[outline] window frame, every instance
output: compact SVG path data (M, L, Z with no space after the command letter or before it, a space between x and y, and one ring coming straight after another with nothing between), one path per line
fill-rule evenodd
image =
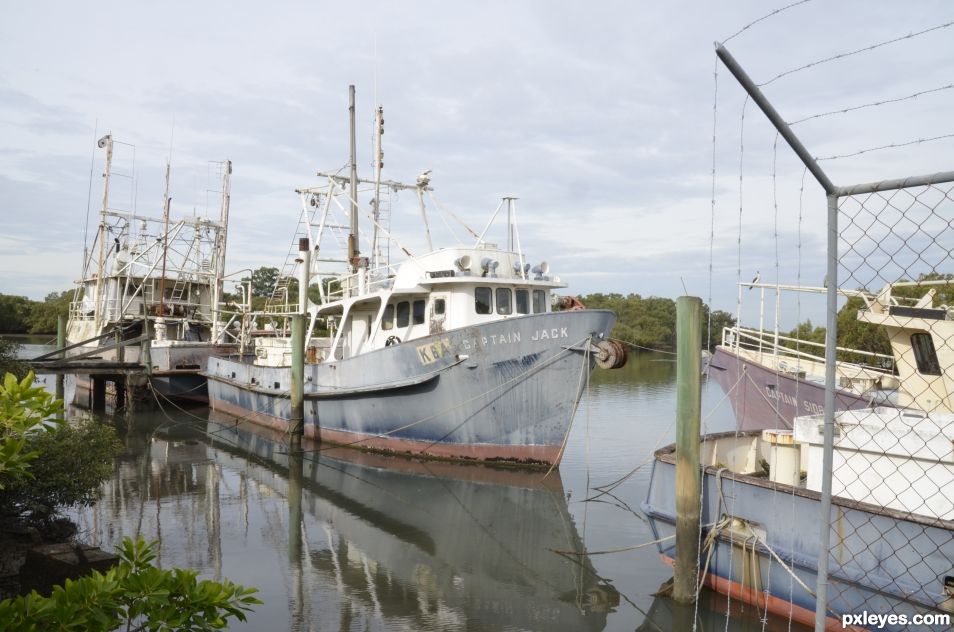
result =
M509 315L513 313L513 299L511 287L497 287L494 293L495 305L495 313L499 315ZM501 301L501 297L505 297L504 301Z
M926 332L918 332L911 334L910 339L911 347L914 355L918 373L923 375L938 376L942 375L938 358L932 335Z
M547 307L546 292L541 289L534 289L532 297L532 306L534 314L547 312ZM541 308L538 312L538 305Z
M531 297L530 290L526 288L518 288L514 290L514 313L522 315L529 314L531 313ZM520 308L521 302L520 296L523 296L524 308L522 312Z
M410 323L410 319L411 301L401 301L396 304L396 328L401 329L408 327Z
M493 314L493 292L492 288L484 286L479 286L474 288L475 306L475 312L480 315L489 315ZM477 293L486 292L485 311L481 311L481 300Z
M424 324L426 320L426 299L419 299L412 301L411 312L411 323L414 325Z

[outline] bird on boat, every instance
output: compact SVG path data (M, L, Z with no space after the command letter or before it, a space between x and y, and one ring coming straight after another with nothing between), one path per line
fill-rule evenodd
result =
M760 282L760 272L758 271L757 270L756 274L750 283L750 285L749 289L751 290L754 285Z

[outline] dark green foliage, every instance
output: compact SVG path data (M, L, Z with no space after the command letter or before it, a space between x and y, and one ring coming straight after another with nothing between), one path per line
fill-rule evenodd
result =
M43 302L35 302L31 307L29 322L29 333L56 333L59 315L68 316L70 303L73 299L74 292L70 290L62 292L53 292L47 295Z
M19 359L20 345L12 341L6 339L0 338L0 375L4 375L10 373L22 380L27 374L29 370L26 364Z
M863 351L888 355L892 354L889 338L884 327L857 320L857 312L865 307L862 299L857 297L851 297L838 313L837 320L837 332L838 346ZM843 358L848 361L861 362L871 362L872 359L861 356ZM821 341L824 342L824 328L822 332Z
M252 272L250 279L252 284L252 295L258 297L267 297L271 295L279 274L278 268L272 267L260 267ZM240 280L243 284L249 281L249 277L245 277Z
M39 455L29 463L30 476L11 481L0 493L0 513L8 515L22 515L37 523L46 523L55 515L58 508L79 505L90 506L96 501L100 485L112 475L114 458L122 448L114 428L98 420L89 418L69 424L63 423L51 431L32 434L26 438L25 450Z
M7 333L26 333L29 328L29 319L32 301L26 297L18 296L4 295L0 294L0 332Z
M116 629L162 631L180 630L203 631L225 629L232 618L243 621L253 605L263 603L253 596L257 591L228 581L197 580L197 571L179 569L163 570L153 565L156 555L153 550L156 543L147 543L140 537L135 541L125 537L118 549L120 563L105 574L96 572L77 581L67 580L64 586L56 586L49 598L35 593L0 602L0 621L6 628L26 632L41 631L107 631Z
M637 294L606 294L598 293L580 297L581 301L590 309L610 309L618 315L618 321L611 336L638 346L654 348L673 348L675 344L676 312L675 302L671 299L658 297L644 298ZM721 339L722 327L734 325L735 319L726 312L719 310L712 313L712 345L718 344ZM708 342L709 316L708 307L704 305L702 316L702 334L703 346Z
M0 333L56 333L58 315L68 315L70 303L73 299L74 291L68 290L61 292L53 292L47 295L44 301L34 301L22 296L0 295Z

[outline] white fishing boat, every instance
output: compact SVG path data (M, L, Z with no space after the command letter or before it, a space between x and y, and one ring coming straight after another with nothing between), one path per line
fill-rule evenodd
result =
M840 295L862 299L857 320L883 329L891 349L891 355L838 347L839 360L836 364L836 408L841 410L891 406L934 412L951 412L954 408L954 314L947 305L937 305L937 286L950 286L952 281L942 279L891 283L877 293L841 290ZM744 430L791 429L796 416L821 413L824 407L824 344L781 335L776 329L736 327L726 328L708 364L709 374L726 392L734 410L739 427ZM815 288L756 284L757 289L824 293L825 288Z
M424 198L434 199L428 171L410 185L381 180L383 111L376 110L375 178L358 179L354 154L353 91L351 175L319 174L323 183L298 190L302 211L297 250L280 277L273 298L287 300L293 278L297 277L299 298L294 310L309 314L305 376L305 435L353 447L444 458L494 460L536 464L557 464L578 403L594 366L622 366L627 348L608 338L616 319L610 311L580 309L579 300L558 300L554 291L567 286L543 261L533 264L520 239L514 198L505 198L481 233L465 227L473 243L446 248L433 247ZM277 428L289 427L292 342L286 337L257 338L249 356L210 357L207 373L212 407ZM387 192L409 191L418 203L425 253L415 255L394 236L387 222ZM503 209L507 209L502 245L488 242L488 233ZM370 197L368 219L359 226L359 193ZM402 252L405 260L392 266L388 253L391 247ZM371 236L367 255L358 248L360 233ZM308 289L313 283L320 295L318 302L309 301ZM277 320L289 314L278 307L273 317ZM329 329L328 335L317 335L322 323Z
M106 151L100 218L92 244L85 249L83 272L70 307L66 338L69 361L97 359L105 361L149 364L146 370L153 387L163 395L205 401L205 380L199 374L210 354L232 352L239 347L216 311L222 297L229 205L231 162L214 163L221 188L216 217L189 216L170 218L169 165L166 169L166 185L162 215L156 217L114 208L110 201L113 164L114 140L110 134L98 140L98 146ZM149 340L150 359L142 356L141 343ZM82 389L89 387L87 376L79 375L76 383Z
M830 550L829 590L831 618L836 622L843 613L893 613L913 621L915 616L949 617L954 610L954 575L950 572L954 551L954 504L949 493L954 483L954 418L952 414L879 407L837 412L832 471L832 525L838 534ZM714 590L807 625L814 621L816 575L819 562L817 538L823 467L823 415L797 417L794 431L735 432L706 435L700 444L704 473L702 522L707 525L702 557L703 581ZM657 450L644 509L659 539L675 533L675 446ZM662 557L671 562L676 555L672 539L659 546Z

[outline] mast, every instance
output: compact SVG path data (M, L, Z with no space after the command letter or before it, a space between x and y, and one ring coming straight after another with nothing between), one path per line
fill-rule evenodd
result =
M355 273L358 269L358 257L360 256L358 232L357 174L355 130L355 85L349 85L349 115L350 137L350 184L351 212L348 243L348 256L351 272Z
M106 148L106 161L103 175L104 183L100 222L98 230L99 252L94 309L94 327L98 334L103 321L104 306L102 305L104 286L103 278L105 261L106 215L108 208L109 186L110 180L111 164L113 153L113 141L111 135L108 134L97 141L97 146Z
M164 292L166 272L166 268L168 245L169 215L171 199L169 195L170 171L170 162L167 163L165 178L164 205L164 210L163 215L164 219L162 261L162 267L159 292L160 293L159 308L159 316L164 316Z
M372 270L381 267L381 259L379 241L380 205L381 175L383 167L383 156L382 139L384 131L384 126L383 107L379 105L375 113L375 148L374 157L375 191L373 205L373 214L374 220L372 246L372 256L374 259Z
M213 341L217 341L219 334L219 323L218 310L223 288L223 281L225 274L225 264L230 198L230 178L232 170L232 164L230 160L225 160L223 164L220 218L220 226L216 241L215 260L215 278L211 288L213 293L211 314L212 322Z

